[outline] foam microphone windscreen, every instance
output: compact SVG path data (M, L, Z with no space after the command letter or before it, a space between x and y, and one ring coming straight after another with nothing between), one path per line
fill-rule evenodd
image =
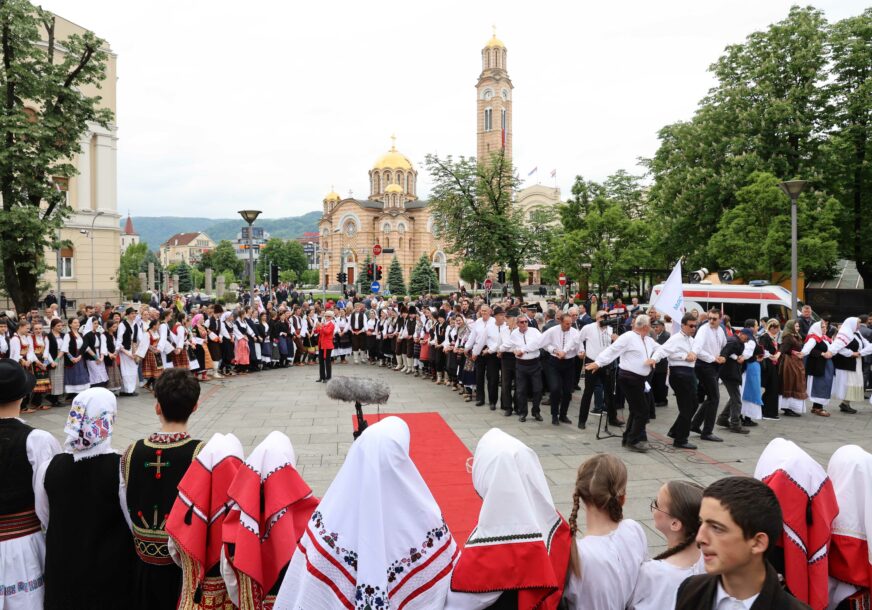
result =
M346 402L359 402L363 404L384 404L390 396L390 388L386 383L368 378L348 377L337 377L330 380L327 386L327 397Z

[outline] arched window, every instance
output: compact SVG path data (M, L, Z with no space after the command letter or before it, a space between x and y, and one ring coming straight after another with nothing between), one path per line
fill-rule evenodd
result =
M396 183L401 186L402 186L403 182L402 176L402 172L398 171L397 170L396 177Z
M407 174L406 179L406 189L405 189L407 193L412 194L412 183L411 176L412 178L411 172Z
M384 223L382 227L382 232L385 234L389 234L391 231L391 227L390 223Z
M376 171L373 175L374 179L374 183L375 185L373 191L373 193L377 193L376 194L381 192L381 181L380 176Z
M484 131L488 132L492 130L492 108L486 108L484 111Z

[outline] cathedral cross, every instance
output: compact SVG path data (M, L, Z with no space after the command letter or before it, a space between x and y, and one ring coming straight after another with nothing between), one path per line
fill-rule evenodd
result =
M149 462L147 461L144 463L146 468L152 467L156 469L155 472L155 479L160 479L162 475L161 469L170 466L170 461L165 461L167 462L162 461L162 450L157 448L156 453L156 462Z

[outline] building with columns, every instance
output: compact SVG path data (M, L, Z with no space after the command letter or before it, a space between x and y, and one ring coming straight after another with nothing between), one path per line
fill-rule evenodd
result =
M50 266L56 264L60 274L59 282L57 270L48 270L42 278L49 288L64 292L67 298L81 304L92 300L118 302L120 295L117 277L121 254L120 216L117 210L117 125L113 124L106 128L91 123L89 131L81 137L81 151L72 160L79 174L67 180L57 180L59 188L67 192L67 203L72 210L59 236L70 245L58 251L46 250L46 261ZM88 95L100 97L99 107L109 109L117 115L116 98L117 56L111 49L106 48L108 55L105 78L100 89L90 86L83 91ZM83 34L88 30L56 15L55 32L58 61L63 57L63 40L74 34Z

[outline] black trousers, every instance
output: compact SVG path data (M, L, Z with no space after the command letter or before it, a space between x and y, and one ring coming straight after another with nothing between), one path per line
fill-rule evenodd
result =
M328 380L332 378L332 362L331 358L333 349L319 349L318 353L319 359L319 379L324 380Z
M600 368L593 372L589 371L585 371L585 384L580 403L579 414L578 418L580 423L586 423L589 415L590 405L598 384L602 384L603 393L609 421L614 421L618 418L612 390L614 371L614 366L606 366ZM584 365L590 364L594 361L585 357Z
M519 411L518 404L517 389L515 388L513 393L513 386L516 382L516 358L514 354L507 352L502 352L499 358L501 375L500 376L501 382L500 393L501 409L510 413Z
M496 405L498 400L500 364L495 354L480 354L476 359L475 363L476 385L476 402L483 402L485 397L485 381L487 386L487 391L488 403L491 405Z
M718 382L719 374L719 365L715 363L708 363L697 361L695 368L695 372L699 385L703 386L706 397L705 401L698 408L692 420L692 427L701 429L703 434L711 434L713 431L720 398Z
M669 383L676 398L678 409L678 415L670 431L675 442L686 442L689 437L692 417L697 408L696 393L697 380L693 367L676 366L669 369Z
M515 374L516 376L516 387L515 402L519 415L526 416L528 412L527 405L528 399L532 398L532 415L540 415L540 406L542 395L542 367L538 358L530 360L516 360Z
M560 417L566 417L571 399L571 395L575 382L574 376L575 358L569 359L560 359L552 357L549 363L548 372L548 384L550 396L552 419Z
M655 404L659 404L666 403L668 399L667 378L667 371L657 371L655 370L652 383L653 399Z
M742 403L740 387L742 380L738 381L724 379L723 382L724 387L727 391L729 397L728 401L718 419L727 419L730 425L736 426L741 424L741 411Z
M623 437L625 444L631 445L647 440L646 427L648 421L649 409L648 399L645 392L645 385L647 377L623 370L618 371L618 386L622 389L629 408L629 413Z

